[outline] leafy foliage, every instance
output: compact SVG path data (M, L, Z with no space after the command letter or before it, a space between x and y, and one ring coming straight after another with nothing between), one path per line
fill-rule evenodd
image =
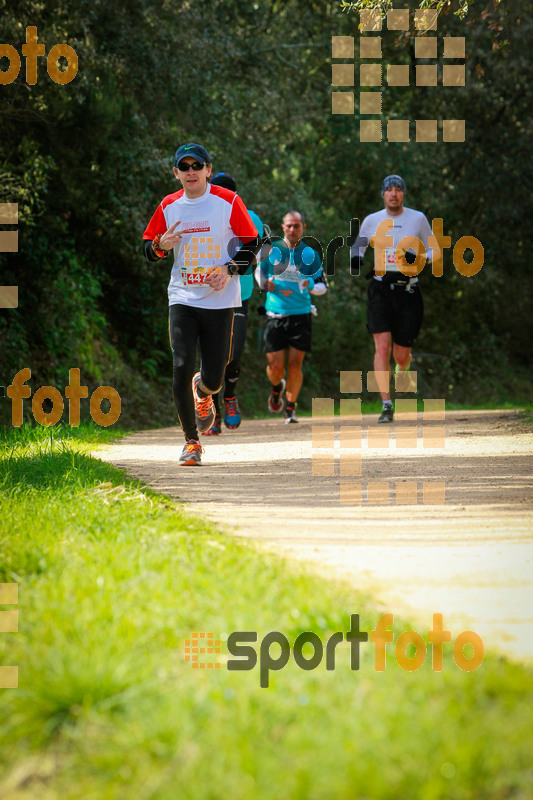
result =
M358 117L330 114L331 35L357 35L357 14L345 13L339 3L264 0L170 4L167 0L134 0L126 5L116 0L84 0L70 8L54 0L3 2L0 39L21 51L27 25L35 25L47 52L56 43L68 42L78 53L80 71L71 83L61 87L48 78L43 57L38 60L38 81L31 87L24 82L24 66L15 82L1 87L0 202L19 202L20 253L0 255L0 283L20 285L20 309L0 311L3 383L23 366L31 366L35 383L60 383L70 367L77 365L88 383L116 383L137 423L152 416L143 397L149 381L164 382L159 419L172 419L166 297L169 264L149 265L140 253L141 234L158 201L176 187L170 170L172 153L180 142L198 139L212 152L216 169L232 171L246 203L278 232L283 213L292 206L305 212L309 231L325 245L336 235L348 236L350 220L380 208L379 186L385 173L398 172L407 180L409 204L443 220L453 243L462 235L476 236L486 249L484 270L471 280L456 274L448 251L443 279L423 274L427 318L417 345L427 390L443 391L460 401L480 394L506 398L524 395L532 329L526 302L531 281L524 223L532 213L524 169L529 157L531 84L527 45L531 38L531 0L510 0L504 4L471 2L465 20L456 15L462 4L443 4L439 18L439 35L467 35L466 87L383 89L385 118L466 118L467 142L459 144L359 143ZM338 391L337 370L371 366L371 343L365 329L364 279L348 275L348 250L343 248L315 327L315 350L302 398ZM414 48L408 34L383 31L383 63L414 63ZM253 316L241 389L254 395L253 381L263 382L263 357L255 352L259 320Z

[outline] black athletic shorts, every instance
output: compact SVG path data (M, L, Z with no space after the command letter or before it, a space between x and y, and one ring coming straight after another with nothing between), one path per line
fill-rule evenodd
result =
M411 347L420 330L423 318L423 301L420 288L418 283L409 287L409 291L403 286L383 283L372 278L369 283L367 295L367 327L370 334L385 332L390 332L394 343L406 347Z
M270 353L280 351L290 346L301 351L307 352L311 352L312 331L311 314L301 314L299 315L291 315L278 318L268 318L264 330L264 347L265 353Z

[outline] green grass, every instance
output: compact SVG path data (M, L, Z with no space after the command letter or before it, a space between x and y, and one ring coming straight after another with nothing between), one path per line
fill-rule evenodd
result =
M19 632L0 635L0 664L19 664L19 688L1 690L0 796L5 800L82 800L268 799L337 800L360 799L445 800L528 798L533 777L530 752L531 720L527 699L533 687L532 670L488 654L476 672L461 672L448 654L441 673L432 672L429 655L420 671L409 673L396 666L391 645L385 673L373 670L373 645L363 645L360 671L351 671L346 646L340 647L336 671L326 672L324 664L306 673L293 664L271 675L270 689L259 688L259 670L235 672L220 670L194 670L184 661L183 648L192 631L213 631L216 636L236 630L282 631L292 643L300 631L313 630L325 642L332 632L349 630L349 613L360 613L362 630L372 630L382 613L354 587L321 580L226 536L89 455L89 450L111 434L93 427L70 432L36 428L2 434L0 471L2 530L0 537L0 581L19 583ZM395 617L394 638L411 626Z

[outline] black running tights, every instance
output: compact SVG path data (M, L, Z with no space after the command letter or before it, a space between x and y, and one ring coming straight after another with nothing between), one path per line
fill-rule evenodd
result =
M200 390L206 394L215 394L221 387L230 354L234 308L216 309L205 309L179 304L169 306L169 325L170 339L173 356L173 394L180 422L186 439L198 439L191 382L195 372L196 350L199 342L201 364L201 375Z

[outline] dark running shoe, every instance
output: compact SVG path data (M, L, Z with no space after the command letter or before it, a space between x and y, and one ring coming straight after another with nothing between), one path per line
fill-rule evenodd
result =
M224 422L225 426L229 429L237 429L241 423L241 417L237 399L235 396L230 398L224 398L225 409Z
M284 423L287 424L295 423L299 423L299 420L296 415L294 406L291 408L286 408L284 415Z
M381 414L378 420L378 423L393 423L393 410L392 406L384 406Z
M193 397L195 404L195 411L197 428L200 433L204 433L211 428L215 420L216 415L216 411L212 397L210 395L204 398L200 397L197 392L197 387L201 377L201 373L197 371L192 380Z
M280 383L281 383L281 388L279 392L272 390L268 399L268 407L271 413L278 413L282 411L284 404L283 394L284 394L286 383L285 379L282 379Z
M201 456L203 449L199 441L193 440L188 440L184 446L179 461L180 466L201 466Z
M215 420L212 426L208 430L203 433L203 435L208 436L213 436L220 435L222 431L221 428L221 418L220 414L215 414Z

